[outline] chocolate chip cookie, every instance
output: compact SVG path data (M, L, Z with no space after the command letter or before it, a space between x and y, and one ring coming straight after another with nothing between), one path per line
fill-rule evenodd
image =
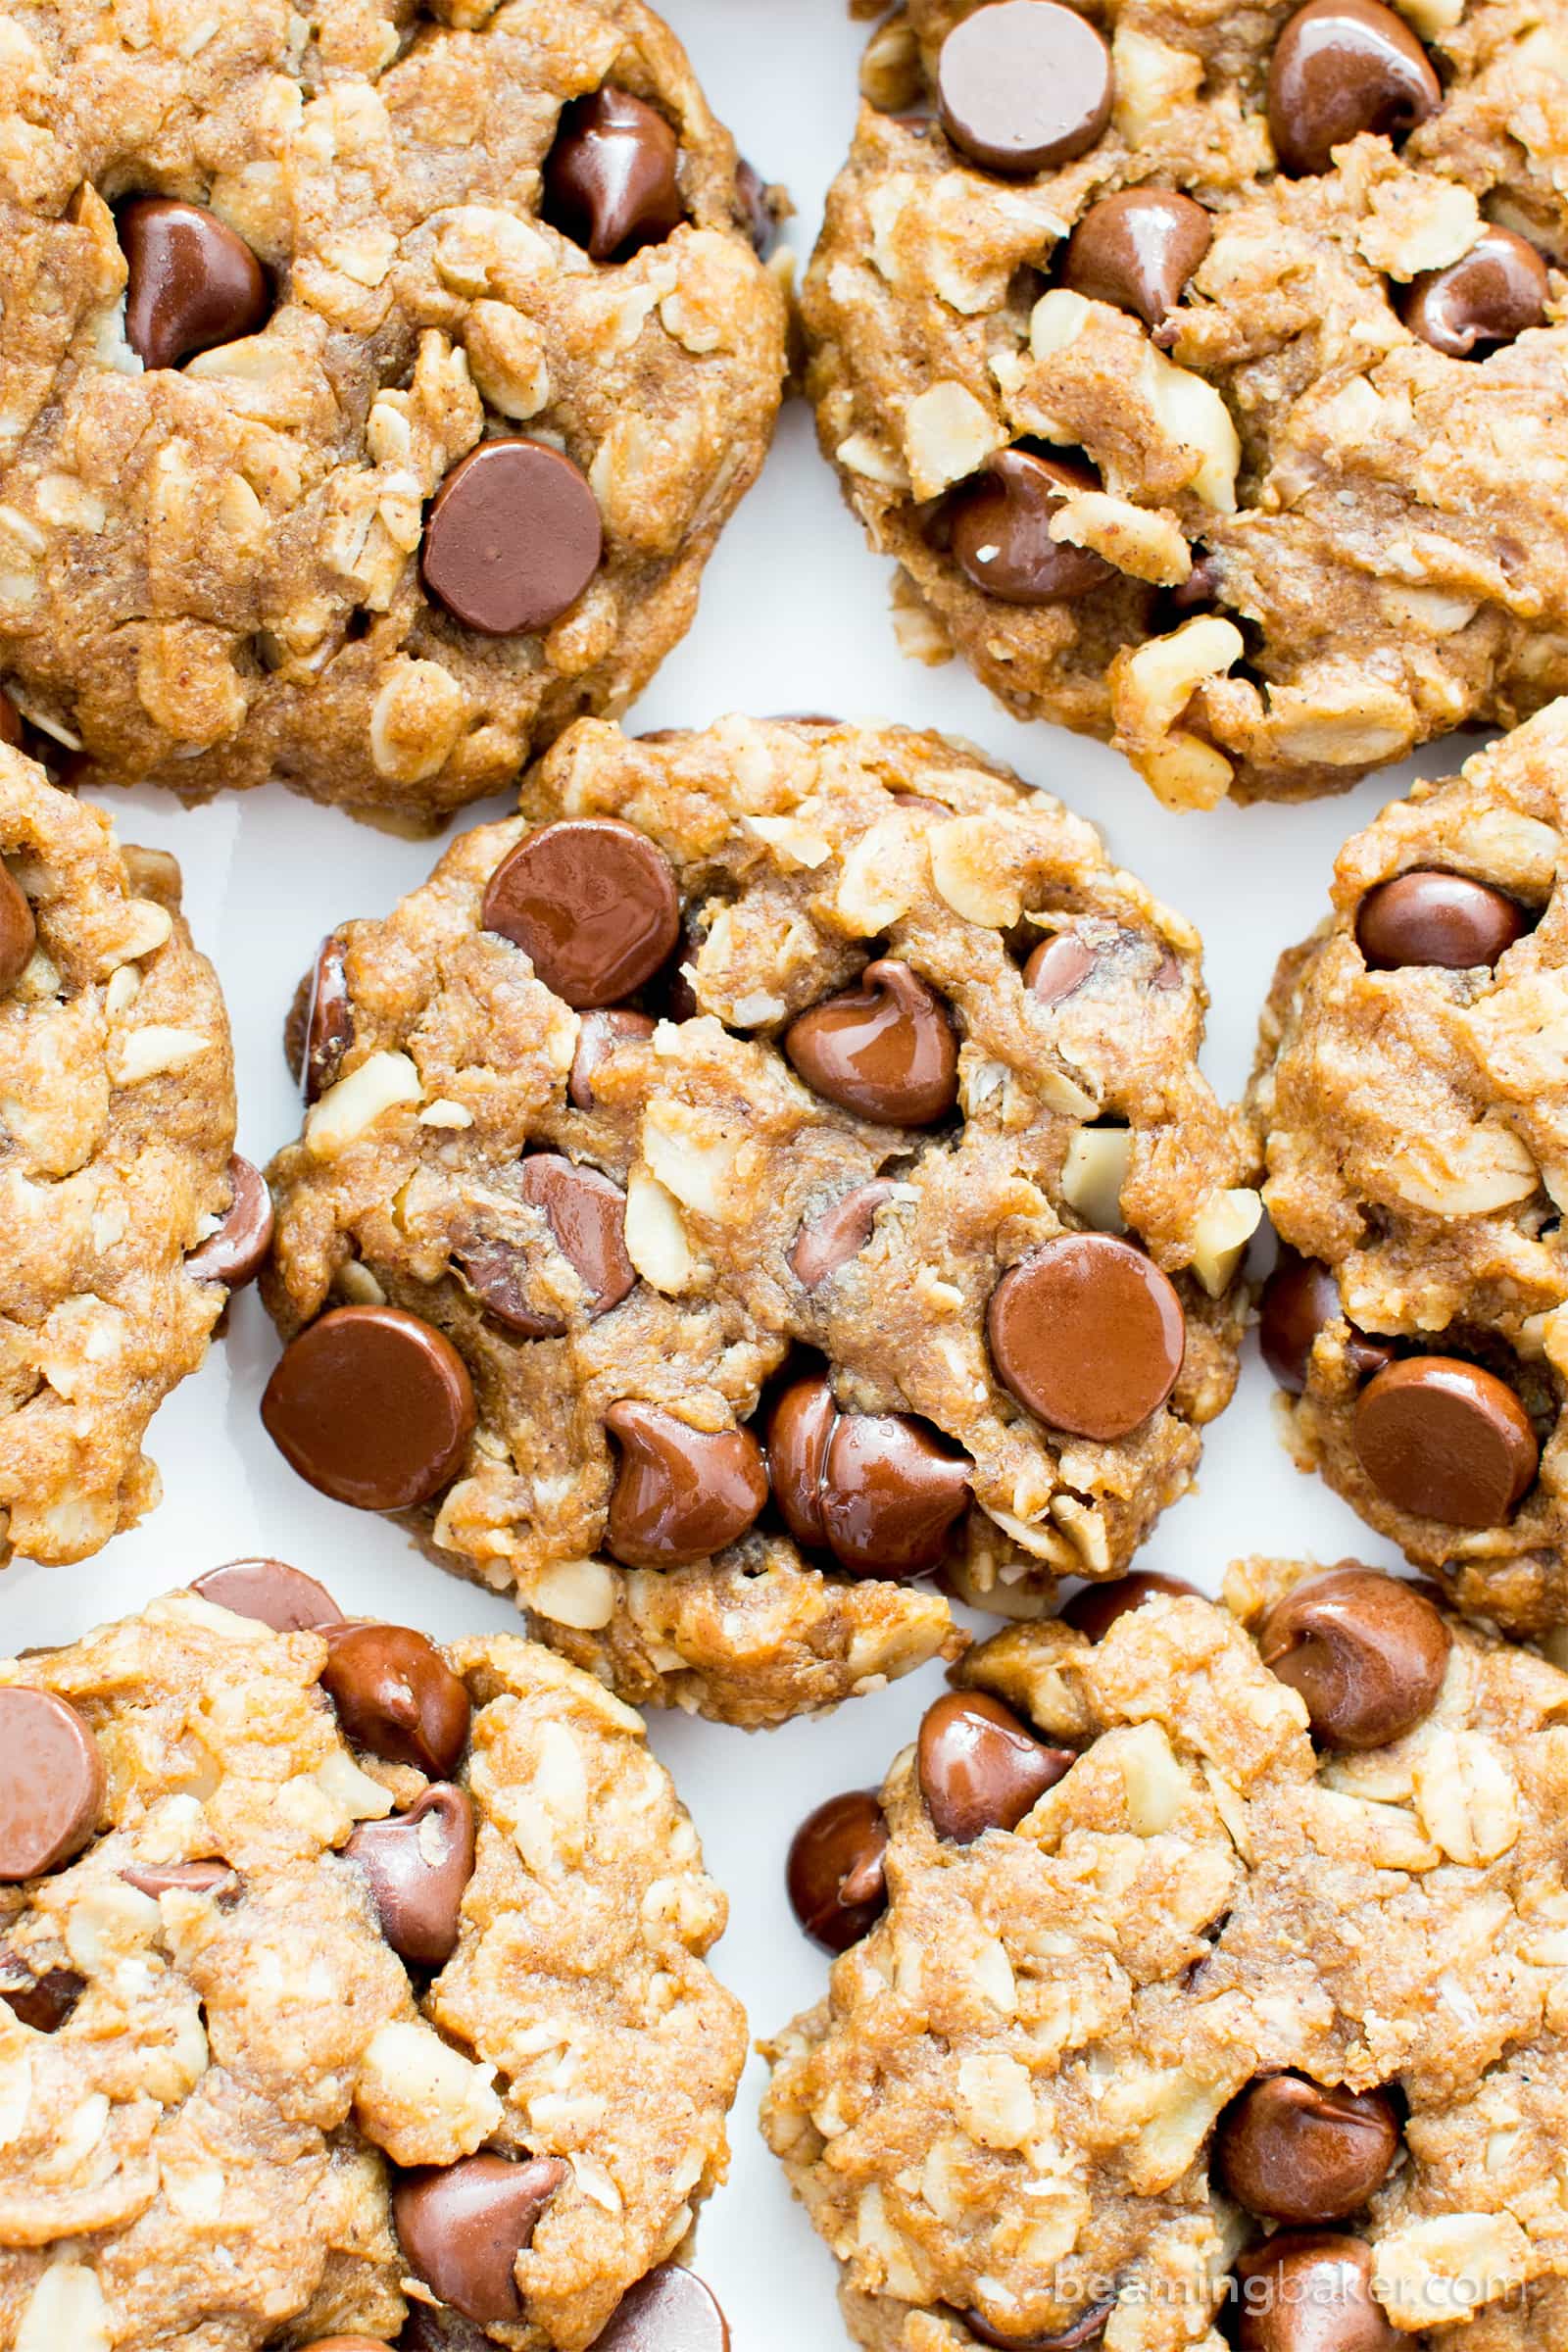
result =
M1117 0L1082 13L1055 0L907 0L870 38L859 126L803 292L820 439L874 545L897 559L900 634L922 660L957 651L1011 710L1112 739L1171 808L1328 792L1472 718L1514 724L1568 684L1568 379L1564 373L1565 139L1555 100L1568 70L1560 29L1523 0L1311 0L1234 11L1192 0Z
M1262 1298L1262 1351L1283 1391L1290 1445L1302 1468L1317 1467L1361 1515L1446 1580L1461 1604L1516 1629L1541 1630L1568 1614L1562 1548L1568 1538L1568 1277L1559 1204L1568 1198L1568 1115L1562 1083L1568 1027L1568 907L1558 885L1568 819L1568 704L1559 703L1468 761L1456 779L1419 785L1345 847L1335 868L1332 914L1312 939L1283 957L1264 1016L1252 1103L1267 1145L1266 1201L1286 1251Z
M1200 1429L1229 1399L1243 1307L1236 1269L1259 1213L1250 1137L1197 1071L1204 1001L1196 933L1108 861L1091 826L937 735L730 718L705 733L630 741L605 722L580 723L526 779L520 816L467 833L386 921L348 923L324 943L298 1031L310 1105L302 1137L271 1164L278 1236L265 1294L287 1343L262 1412L294 1467L342 1501L404 1512L437 1558L525 1605L540 1633L622 1692L758 1725L835 1701L943 1651L955 1640L946 1601L912 1580L934 1571L986 1606L1038 1609L1059 1574L1113 1575L1196 1469Z
M408 1627L345 1621L319 1584L282 1563L238 1561L69 1647L0 1664L0 2337L8 2352L190 2352L393 2339L423 2352L568 2352L616 2343L617 2311L686 2292L662 2271L726 2164L725 2125L745 2053L744 2017L704 1964L726 1917L686 1815L631 1713L587 1676L517 1637L468 1640L443 1651ZM693 2333L694 2352L722 2352L722 2335Z
M231 1155L236 1114L228 1025L215 970L194 948L179 907L179 868L169 855L119 845L108 817L52 787L37 764L0 744L0 1552L57 1563L84 1558L156 1503L159 1478L140 1443L163 1397L200 1364L229 1290L254 1273L270 1229L270 1210L258 1172Z
M1532 2351L1557 2339L1568 2213L1557 2155L1566 2099L1564 1929L1568 1916L1568 1679L1540 1656L1445 1614L1423 1589L1361 1569L1251 1560L1229 1573L1230 1614L1163 1577L1088 1590L1056 1621L1011 1628L971 1653L858 1821L797 1840L796 1902L839 1957L825 1999L776 2039L763 2130L842 2269L850 2331L871 2351L1221 2352ZM865 1923L843 1918L839 1882L853 1873Z
M709 111L678 41L640 0L447 0L419 15L390 0L230 0L131 29L101 0L6 6L0 294L7 401L0 421L0 676L31 721L75 754L76 772L103 782L150 778L194 798L277 777L320 800L430 817L510 782L524 758L581 712L624 707L690 622L707 555L764 456L782 385L784 298L753 245L771 223L766 193Z

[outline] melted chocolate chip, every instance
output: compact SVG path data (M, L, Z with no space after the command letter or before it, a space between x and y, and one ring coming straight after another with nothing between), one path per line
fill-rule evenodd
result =
M127 267L124 338L148 369L174 368L199 352L256 333L266 321L270 305L266 277L254 254L233 229L201 205L151 196L129 200L117 213L117 228Z
M859 984L826 999L793 1020L783 1034L783 1051L798 1074L815 1094L859 1117L904 1128L929 1125L948 1115L957 1097L957 1041L944 1001L905 961L884 957L866 965Z
M827 1950L839 1954L869 1932L886 1907L885 1858L888 1841L887 1825L876 1791L853 1790L831 1797L807 1816L790 1843L785 1882L792 1910L806 1934Z
M993 1294L987 1318L992 1354L1000 1378L1016 1398L1048 1425L1106 1444L1128 1435L1164 1404L1175 1385L1185 1353L1185 1321L1179 1298L1167 1277L1143 1251L1113 1235L1080 1232L1038 1247L1004 1274Z
M544 165L544 218L600 263L621 262L645 246L665 240L685 218L677 174L679 148L674 128L656 110L625 90L610 84L571 103L563 110L557 136Z
M1052 536L1051 524L1065 498L1100 488L1099 478L1086 466L1039 456L1017 447L993 453L981 470L956 487L946 504L945 524L954 558L975 587L1004 603L1033 607L1077 599L1115 576L1112 566L1093 551ZM1048 5L1050 0L1026 0L1029 6Z
M1266 1616L1256 1636L1261 1662L1304 1699L1314 1740L1327 1748L1369 1751L1401 1738L1432 1712L1446 1672L1452 1638L1439 1609L1409 1584L1354 1566L1334 1570L1297 1585Z
M578 1011L612 1005L651 980L671 955L680 935L679 905L672 868L657 845L631 826L613 818L560 819L525 836L493 873L483 901L481 923L524 950L542 983Z
M710 1557L740 1540L753 1526L768 1495L767 1478L760 1447L749 1430L737 1427L711 1432L698 1430L660 1406L629 1398L610 1406L605 1425L620 1446L620 1460L610 1504L605 1543L613 1557L631 1567L663 1569Z
M1298 175L1319 174L1330 170L1334 150L1365 131L1394 137L1409 131L1429 117L1442 103L1441 85L1427 54L1401 18L1379 0L1309 0L1287 21L1274 48L1268 83L1268 124L1283 171Z
M1045 1792L1062 1779L1077 1759L1072 1751L1044 1744L1001 1701L982 1691L954 1691L937 1700L922 1720L917 1746L917 1770L921 1793L938 1836L958 1844L970 1844L989 1829L1013 1830Z

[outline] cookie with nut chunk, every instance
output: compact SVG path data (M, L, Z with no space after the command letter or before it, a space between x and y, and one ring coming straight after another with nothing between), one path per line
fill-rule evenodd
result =
M0 683L95 782L157 781L191 799L278 777L318 800L425 819L510 783L524 760L583 711L622 709L689 625L705 562L768 446L784 371L784 295L760 256L781 208L710 112L680 43L643 0L448 0L416 19L394 0L319 0L306 19L282 0L228 0L130 34L99 0L5 10L7 217L0 243L7 404L0 439Z
M688 1818L631 1711L561 1658L510 1635L437 1646L411 1627L345 1619L321 1584L283 1562L238 1560L69 1646L0 1663L0 2066L7 2156L0 2191L0 2343L19 2352L223 2344L233 2352L401 2344L413 2352L575 2352L615 2341L625 2315L679 2298L714 2317L694 2352L723 2352L722 2322L701 2282L670 2264L727 2161L725 2122L745 2056L744 2016L705 1964L726 1916Z
M820 439L873 545L897 560L896 616L907 652L931 662L956 651L1011 710L1113 740L1171 808L1326 793L1472 718L1513 724L1568 685L1568 395L1564 389L1564 132L1541 119L1541 89L1559 70L1557 38L1523 0L1305 0L1235 12L1193 0L1118 0L1080 11L1057 0L907 0L870 36L855 147L833 190L803 297Z
M1444 781L1421 783L1348 843L1335 865L1331 914L1312 938L1283 957L1264 1015L1251 1103L1267 1145L1266 1201L1285 1252L1262 1297L1262 1350L1279 1384L1288 1442L1301 1467L1318 1469L1363 1517L1445 1580L1462 1605L1513 1628L1539 1632L1561 1621L1568 1599L1561 1555L1568 1529L1568 1260L1559 1220L1568 1193L1568 1113L1562 1081L1568 1025L1568 909L1560 884L1567 814L1568 702L1558 702Z
M1568 1861L1568 1677L1539 1654L1447 1614L1433 1590L1364 1569L1250 1559L1229 1571L1226 1610L1162 1574L1081 1591L1055 1621L1011 1628L970 1653L876 1794L814 1815L797 1840L789 1889L804 1924L838 1956L824 1999L774 2039L763 2131L842 2271L845 2317L866 2352L1222 2352L1531 2351L1557 2338L1567 2206L1554 2157L1567 2091L1562 1965ZM838 1890L852 1878L859 1912L848 1918Z
M265 1293L287 1344L262 1413L295 1468L346 1503L401 1511L440 1561L518 1599L538 1631L627 1695L760 1725L833 1702L950 1649L956 1636L932 1575L986 1607L1038 1610L1061 1574L1112 1576L1196 1471L1202 1429L1231 1396L1244 1304L1237 1270L1259 1212L1250 1134L1198 1072L1204 1003L1197 934L1108 859L1091 826L964 748L930 733L729 718L704 733L634 740L585 720L525 779L521 815L466 834L387 920L346 923L324 943L296 1028L309 1102L302 1136L272 1162L278 1239Z

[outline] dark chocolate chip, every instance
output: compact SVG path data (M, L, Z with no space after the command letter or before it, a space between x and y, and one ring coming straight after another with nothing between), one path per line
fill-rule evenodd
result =
M431 1499L460 1469L475 1424L475 1406L469 1376L462 1358L442 1333L409 1313L386 1305L335 1307L299 1333L286 1347L264 1391L261 1415L270 1435L299 1475L335 1499L371 1511L411 1508Z
M886 1907L885 1856L888 1842L887 1826L876 1791L855 1789L832 1797L814 1809L796 1832L787 1858L786 1883L790 1904L804 1932L826 1950L839 1954L869 1932Z
M117 229L127 267L124 329L126 340L148 370L176 368L195 354L256 333L266 321L270 307L267 279L255 255L235 231L200 204L148 196L123 203L117 214Z
M543 218L599 262L620 262L645 246L665 240L685 218L678 180L679 148L674 128L658 111L623 89L610 84L570 103L563 111L554 143L543 167Z
M510 940L530 956L538 979L576 1010L612 1005L651 980L672 954L680 935L680 911L674 876L666 857L646 835L614 818L561 819L526 835L494 871L486 891L480 917L484 927Z
M1314 1739L1324 1747L1345 1750L1371 1750L1402 1738L1431 1712L1443 1686L1452 1642L1446 1623L1433 1603L1406 1582L1349 1565L1301 1582L1269 1611L1256 1636L1261 1662L1304 1699Z
M982 1691L954 1691L937 1700L922 1719L917 1745L917 1771L921 1792L938 1837L962 1844L971 1843L989 1829L1013 1830L1045 1792L1062 1779L1077 1759L1072 1751L1043 1744L1003 1702Z
M1003 1276L991 1298L988 1324L992 1353L1000 1378L1017 1399L1051 1426L1104 1443L1127 1436L1166 1402L1180 1372L1185 1349L1185 1323L1181 1302L1170 1281L1146 1253L1115 1236L1092 1232L1064 1236L1035 1249Z

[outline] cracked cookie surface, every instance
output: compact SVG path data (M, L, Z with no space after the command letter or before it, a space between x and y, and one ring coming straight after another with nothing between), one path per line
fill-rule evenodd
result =
M0 673L25 712L102 782L151 778L194 798L276 776L321 800L431 816L508 783L525 758L581 711L623 708L691 621L702 568L724 519L762 464L783 373L783 296L754 253L733 143L709 112L678 41L641 0L452 0L423 16L400 0L227 0L153 11L139 30L95 0L8 4L0 235L7 404L0 424ZM495 597L487 507L525 552L532 598ZM487 498L470 473L433 551L434 507L482 445ZM495 441L514 476L496 507Z
M1172 807L1328 792L1474 717L1511 725L1563 689L1568 579L1561 257L1567 247L1560 95L1568 63L1560 18L1513 0L1372 10L1391 48L1406 48L1405 137L1347 130L1334 162L1294 152L1289 92L1271 137L1270 74L1293 11L1281 1L1237 16L1189 1L1117 0L1085 14L1108 46L1109 123L1063 162L988 169L960 86L939 106L943 42L1014 13L958 0L913 0L871 36L858 129L803 290L819 435L873 544L897 559L901 635L923 660L958 652L1011 710L1112 739ZM1152 242L1124 208L1164 197ZM1040 457L1074 468L1054 489L1034 464ZM1016 112L1040 100L1013 74ZM1486 304L1509 270L1508 301Z
M1568 1679L1539 1656L1444 1616L1414 1590L1365 1572L1250 1560L1230 1571L1231 1615L1194 1594L1159 1592L1116 1615L1096 1642L1065 1621L1010 1629L968 1655L942 1709L1002 1705L1054 1760L1030 1810L1001 1809L1008 1773L991 1766L992 1825L953 1819L966 1749L927 1725L886 1782L886 1915L833 1966L829 1997L775 2039L763 2130L842 2269L850 2331L872 2352L967 2352L971 2344L1215 2352L1234 2337L1237 2286L1326 2231L1350 2308L1240 2332L1250 2352L1309 2340L1375 2346L1526 2352L1561 2306L1566 2217L1553 2151L1568 2084L1563 1970ZM1287 1682L1289 1618L1328 1620L1330 1588L1349 1646L1301 1692ZM1402 1622L1406 1647L1382 1654L1381 1721L1340 1717L1391 1619Z
M270 1169L278 1237L264 1295L288 1343L263 1412L294 1464L340 1498L408 1507L406 1445L382 1463L358 1396L369 1362L397 1350L399 1412L419 1413L429 1474L412 1524L438 1560L517 1598L540 1633L620 1690L755 1725L832 1703L955 1642L946 1601L912 1580L932 1569L980 1605L1029 1612L1065 1573L1112 1576L1195 1473L1204 1425L1230 1397L1243 1307L1236 1267L1259 1213L1246 1123L1216 1102L1196 1065L1204 1004L1196 933L1108 861L1093 828L959 745L912 731L730 719L702 734L631 741L601 721L576 727L525 780L520 817L467 833L387 919L345 924L322 951L307 1046L315 1106ZM636 918L644 959L604 981L564 956L532 892L569 884L571 842L592 846L615 955ZM516 941L523 936L579 1006L552 992Z

